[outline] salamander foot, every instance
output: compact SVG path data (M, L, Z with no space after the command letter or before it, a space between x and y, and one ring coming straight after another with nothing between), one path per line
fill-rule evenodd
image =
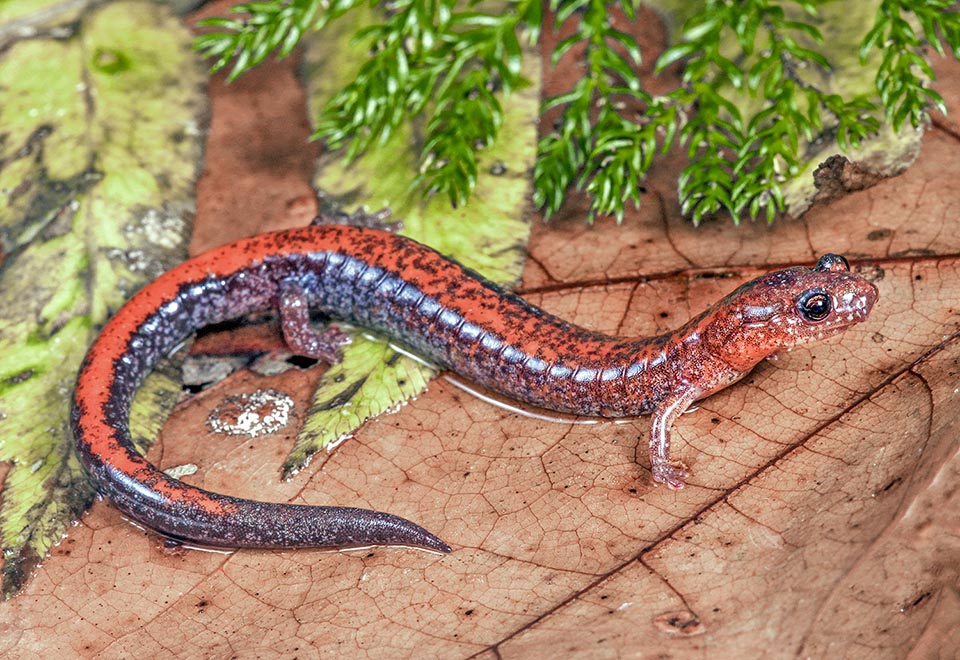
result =
M668 463L655 463L652 467L652 473L654 481L658 483L663 483L671 489L677 490L682 489L685 485L685 480L690 474L682 467L676 467Z
M334 325L327 326L322 332L314 328L310 319L307 294L295 280L280 282L279 301L279 310L281 318L281 325L284 338L289 347L297 354L333 363L340 362L339 348L351 340L350 335Z

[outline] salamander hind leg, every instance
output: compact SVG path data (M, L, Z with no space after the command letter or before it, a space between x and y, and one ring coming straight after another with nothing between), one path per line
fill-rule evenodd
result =
M297 354L334 363L340 361L339 348L350 341L350 336L332 324L322 331L318 331L311 323L307 296L300 284L293 281L283 281L279 287L279 309L283 336L289 347Z
M675 464L670 458L670 446L671 428L676 419L694 403L696 396L692 393L682 393L669 396L657 406L653 414L649 447L650 454L652 475L655 482L664 484L673 489L680 489L684 487L686 478L690 475L681 463Z

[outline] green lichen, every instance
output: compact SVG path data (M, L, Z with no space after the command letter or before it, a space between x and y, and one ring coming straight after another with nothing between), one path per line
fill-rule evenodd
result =
M190 34L163 8L150 2L119 2L92 9L78 17L75 5L68 6L56 35L13 39L0 56L0 88L5 89L0 111L0 190L13 192L0 196L0 236L5 257L0 268L0 459L12 465L5 479L0 512L0 539L3 549L3 594L9 597L19 589L33 564L42 558L92 501L93 490L76 457L68 427L68 413L74 380L84 353L100 325L135 290L183 258L192 216L194 182L199 172L199 123L205 114L204 76L189 48ZM158 422L179 386L161 369L138 396L137 418L152 420L153 427L138 421L135 435L154 437ZM18 13L17 21L57 26L58 16L47 6L35 5L36 14ZM0 7L0 18L11 21L8 4ZM171 136L187 132L197 139L173 140Z

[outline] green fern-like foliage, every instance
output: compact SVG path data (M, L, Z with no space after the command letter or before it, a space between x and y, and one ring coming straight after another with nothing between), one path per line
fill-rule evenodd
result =
M943 55L945 44L960 59L960 17L948 0L883 0L859 47L862 64L876 67L875 93L844 96L816 85L803 71L831 72L831 61L819 50L824 38L812 20L829 0L707 0L684 24L678 42L659 57L657 72L679 61L684 64L681 87L657 96L644 90L636 71L642 54L631 36L613 27L611 8L633 20L639 4L636 0L550 0L554 29L572 32L552 52L552 62L576 55L583 64L583 75L568 91L543 101L543 111L558 114L554 129L540 140L534 175L534 202L548 217L558 211L572 186L582 190L591 199L590 214L622 218L628 204L639 205L642 182L657 155L680 143L692 160L678 180L683 213L695 221L726 211L735 221L764 215L771 221L784 207L783 184L800 171L803 147L828 125L842 149L856 148L885 122L896 129L925 122L930 104L943 109L943 100L929 85L935 76L921 52L928 45ZM489 5L451 0L393 0L384 5L383 22L361 29L355 37L369 45L370 56L355 79L332 97L317 118L315 137L352 159L387 140L401 123L422 115L426 129L416 184L427 194L445 194L454 206L466 203L477 181L477 152L493 143L503 118L503 97L525 82L519 72L524 43L536 44L544 18L541 1L505 0L492 12ZM208 19L201 24L213 30L197 38L196 48L213 60L214 71L232 65L231 80L272 54L288 55L306 31L321 28L361 4L359 0L276 0L238 5L234 17ZM745 112L743 98L755 100ZM796 20L797 14L810 16L811 21ZM870 57L879 48L883 57Z

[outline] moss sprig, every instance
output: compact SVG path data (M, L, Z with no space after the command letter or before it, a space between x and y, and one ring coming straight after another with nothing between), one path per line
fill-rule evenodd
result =
M539 142L534 173L534 203L548 217L559 211L570 188L582 190L590 199L589 219L601 214L622 220L627 204L639 205L643 181L658 155L681 143L691 160L678 179L678 192L684 214L695 222L724 211L737 223L744 217L773 219L784 207L784 184L799 173L806 144L824 134L834 135L841 149L855 149L886 122L896 129L925 122L930 105L944 110L943 99L930 86L934 74L924 55L925 47L960 58L960 17L949 0L883 0L858 47L862 65L876 67L876 94L842 95L817 82L828 79L832 65L814 20L827 0L706 0L682 27L677 42L660 56L655 71L683 62L682 85L659 96L645 90L637 73L642 53L632 37L614 26L613 10L632 20L638 10L638 0L550 0L554 29L571 32L555 46L550 60L555 64L565 57L578 57L583 73L568 91L544 100L541 110L557 120ZM454 206L465 204L476 185L478 153L496 139L504 114L502 98L524 83L521 73L522 43L537 43L544 18L542 4L534 0L504 0L494 13L488 4L450 0L391 0L383 5L383 22L360 29L355 38L369 45L370 56L352 82L333 95L317 117L315 137L352 159L389 139L403 122L422 116L425 133L416 184L427 194L445 194ZM286 57L308 30L320 29L361 4L360 0L275 0L237 5L230 16L202 21L211 31L197 37L196 49L213 60L214 71L231 65L230 80L274 53Z

